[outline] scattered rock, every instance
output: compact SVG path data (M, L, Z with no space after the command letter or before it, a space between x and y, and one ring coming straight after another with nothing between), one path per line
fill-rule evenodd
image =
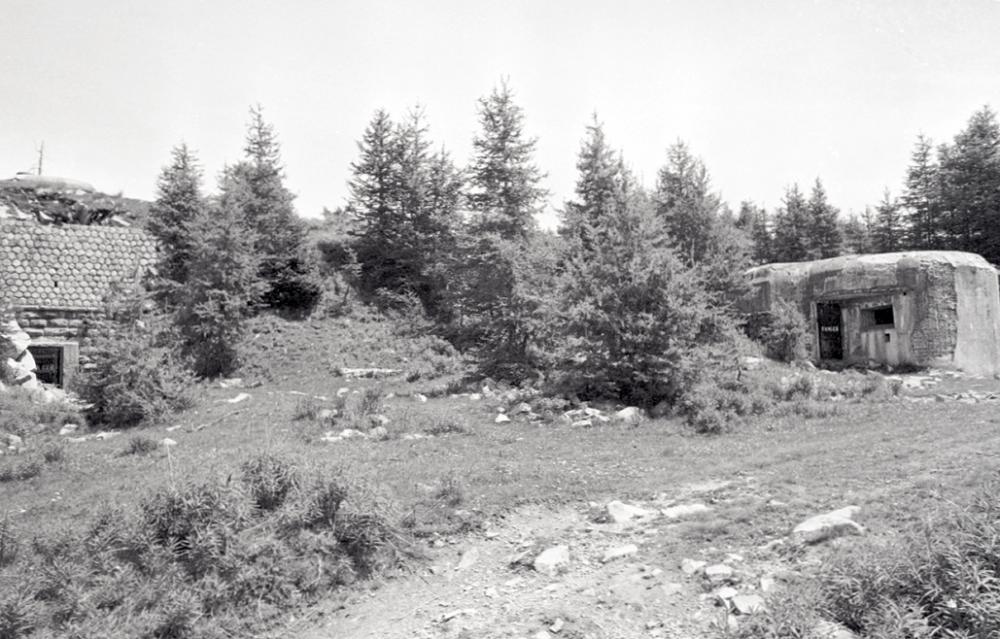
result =
M618 411L614 415L614 421L620 423L627 425L636 425L642 422L645 418L642 409L634 406L630 406Z
M776 585L776 581L774 577L766 576L761 577L759 583L761 592L768 593L773 591Z
M608 503L606 507L607 514L611 521L619 524L626 523L635 519L647 518L653 515L653 512L642 508L630 505L615 500Z
M388 425L390 423L390 419L384 415L380 414L370 416L370 421L373 427L384 426Z
M739 591L734 588L729 586L725 586L715 591L714 595L719 602L724 606L728 606L728 602L739 594Z
M337 389L336 397L341 398L349 394L351 390L349 387L341 387Z
M428 397L425 395L421 393L414 393L412 396L415 400L421 403L425 403L428 401Z
M221 400L227 403L234 404L242 402L250 398L252 396L247 393L240 393L232 398L225 400Z
M854 506L850 506L833 511L814 516L797 525L793 530L793 535L798 541L808 544L816 544L837 537L845 535L860 535L865 533L864 528L853 521L853 517L860 511L860 507Z
M219 386L224 389L235 388L242 388L244 384L243 378L227 378L219 380Z
M683 590L683 585L679 583L673 582L670 582L662 584L661 588L667 596L673 596L679 593Z
M377 441L383 441L389 439L389 433L386 427L380 425L373 428L369 431L368 436L373 439Z
M757 594L748 593L738 594L732 597L731 601L733 608L738 614L747 616L759 613L765 611L765 603L763 597Z
M763 363L763 358L752 356L744 356L739 358L739 364L741 369L750 371L759 369Z
M681 561L681 570L688 575L693 575L702 572L707 565L707 561L695 560L686 558Z
M510 417L507 415L502 413L498 414L494 421L497 424L507 423L511 421Z
M336 411L330 408L326 408L320 410L317 414L317 419L322 422L328 422L333 420L336 415Z
M589 418L573 421L571 424L572 427L588 428L593 426L593 421Z
M461 558L456 567L456 571L463 571L473 566L477 562L479 555L478 550L474 547L467 549L462 555Z
M69 435L74 433L78 430L79 426L73 423L65 423L61 428L58 435L64 436Z
M532 636L532 639L551 639L551 636L549 632L543 630L536 633Z
M715 564L704 567L704 573L711 583L721 583L730 580L733 575L733 570L731 567L724 564Z
M622 558L634 555L638 552L638 548L634 543L612 548L607 550L602 557L601 562L606 563Z
M171 448L177 446L178 442L170 438L164 438L159 443L160 447L165 448Z
M554 576L569 563L569 550L567 545L558 545L547 549L536 557L532 565L536 571L551 577Z
M562 618L557 618L550 627L551 632L558 634L562 630L564 626L564 622Z
M662 509L661 514L670 519L680 519L711 511L712 508L702 503L692 503L690 504L683 504Z
M23 441L20 436L13 434L4 434L0 433L6 444L6 448L13 451L19 450L23 448Z
M813 628L811 634L818 639L858 639L858 635L839 624L823 620L816 624Z
M533 412L531 405L526 402L521 402L511 411L515 414L529 414Z

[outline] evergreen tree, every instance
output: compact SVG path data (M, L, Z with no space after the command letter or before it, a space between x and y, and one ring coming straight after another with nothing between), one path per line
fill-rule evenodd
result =
M623 178L623 170L622 161L606 142L603 126L594 114L592 123L587 126L587 132L578 155L577 165L578 175L575 190L577 200L566 203L562 225L560 232L567 236L578 236L586 225L592 226L598 222L601 217L608 214L618 198Z
M889 190L885 189L882 199L875 209L873 240L874 249L878 252L890 252L902 250L905 244L906 231L903 225L903 219L898 202L891 196Z
M812 259L835 257L841 253L843 240L838 222L838 210L828 203L826 193L821 181L817 178L814 184L807 208L808 219L806 230L806 237L808 241L807 255Z
M866 207L864 211L860 216L852 214L843 224L842 231L844 239L844 249L850 254L867 254L876 252L874 246L874 215L870 208Z
M454 231L459 221L458 209L464 181L446 152L431 153L422 113L415 110L406 122L395 126L385 111L377 111L359 143L360 158L352 167L350 210L356 218L354 250L361 268L361 287L369 293L381 290L395 294L416 295L429 311L438 311L448 261L454 250Z
M774 220L773 241L774 260L780 262L788 262L803 261L809 259L809 248L810 244L808 236L809 221L808 204L797 184L786 189L783 205L776 212Z
M737 220L737 226L742 229L749 236L751 243L751 259L756 264L764 264L774 261L773 238L770 227L770 221L766 209L748 201L743 201L740 206L740 210Z
M993 263L1000 263L1000 129L994 112L987 106L973 115L965 129L956 136L953 144L942 149L940 160L943 208L947 213L954 248L978 253Z
M172 163L162 169L157 186L157 196L151 208L148 226L150 231L158 240L162 251L158 274L168 282L168 288L187 282L188 263L190 259L190 231L188 227L205 206L201 188L202 172L192 151L183 143L171 149Z
M941 203L941 188L939 171L933 156L931 141L921 134L917 140L907 172L904 192L901 199L908 228L907 243L916 250L941 249L945 247L947 231L942 216Z
M272 126L265 121L260 107L253 107L249 121L243 161L229 167L223 187L223 197L229 205L237 207L247 225L254 231L255 249L260 257L260 277L269 285L261 300L268 306L291 310L307 310L315 304L321 292L318 280L317 265L307 246L305 226L295 213L293 206L294 195L284 186L284 174L280 156L280 148Z
M654 196L657 212L663 221L680 257L689 265L699 263L707 259L710 240L721 208L721 201L717 194L711 192L709 176L703 163L691 154L684 142L677 142L668 149L668 160L666 165L660 169Z
M535 225L534 216L542 209L547 192L539 186L544 176L533 162L537 139L525 137L523 130L524 112L513 100L513 94L505 81L489 95L479 100L479 118L481 130L473 140L473 158L468 173L469 190L468 206L474 215L472 224L480 232L494 232L507 239L524 238Z
M238 350L245 328L245 318L268 285L258 279L260 262L255 249L255 232L247 227L242 209L238 205L240 198L232 197L244 184L226 184L230 196L214 205L203 207L188 224L190 245L187 283L175 313L175 321L182 339L182 352L191 359L193 370L200 376L211 377L232 372L239 363Z

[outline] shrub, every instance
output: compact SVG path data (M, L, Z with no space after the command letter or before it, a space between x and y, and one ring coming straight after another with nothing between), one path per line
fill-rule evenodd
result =
M6 388L0 395L0 432L12 433L24 437L41 428L46 430L57 429L66 423L82 423L83 419L78 410L64 401L41 402L37 393L20 388Z
M747 330L751 337L761 342L768 357L785 362L801 361L807 358L811 334L811 330L805 317L796 304L783 300L777 300L770 312L758 314L750 319Z
M283 504L290 491L294 488L298 480L297 468L293 463L283 458L270 453L263 453L255 456L243 463L241 467L241 478L256 506L262 510L268 511L275 510Z
M126 455L144 455L155 451L158 447L158 443L156 440L144 435L133 435L129 440L123 452Z
M144 293L134 290L112 298L89 353L91 364L76 380L76 389L82 398L91 404L88 415L94 421L115 428L131 427L143 423L156 423L170 413L188 408L193 400L192 389L193 377L171 347L175 339L164 316L157 311Z
M0 521L0 569L13 563L17 556L20 545L18 536L14 529L7 512L4 512L4 516Z
M36 477L42 473L42 464L35 460L12 462L5 462L0 467L0 483L7 482L27 480Z
M48 445L43 449L42 454L43 458L46 463L57 463L63 461L65 458L65 447L63 444L56 442Z

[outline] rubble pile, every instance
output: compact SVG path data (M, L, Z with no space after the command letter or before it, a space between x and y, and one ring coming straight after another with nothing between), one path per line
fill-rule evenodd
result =
M98 192L88 184L71 180L41 176L19 176L11 180L0 180L0 219L31 220L44 224L64 224L130 226L140 211L135 210L135 201Z
M32 390L39 389L40 385L35 374L36 364L28 348L31 340L28 334L22 330L14 318L0 323L0 391L7 385L18 386Z

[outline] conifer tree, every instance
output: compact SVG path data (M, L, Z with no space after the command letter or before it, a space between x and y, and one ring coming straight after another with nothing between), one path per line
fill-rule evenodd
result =
M817 259L835 257L841 253L843 240L838 222L838 210L828 203L826 193L821 181L817 178L813 187L808 204L808 220L806 229L807 249L807 254L810 259Z
M1000 263L1000 126L993 111L987 106L973 114L965 129L956 136L952 144L942 149L940 163L943 208L947 212L953 248L979 253L993 263Z
M852 214L843 224L842 231L844 239L844 248L847 253L854 254L867 254L875 252L874 243L874 215L869 207L866 207L860 216Z
M542 209L547 193L540 185L544 175L533 162L537 139L526 137L523 130L524 116L522 108L515 103L513 94L505 81L490 94L479 100L479 118L481 130L473 139L473 157L468 172L468 206L474 216L471 224L477 231L496 233L506 239L525 238L535 225L534 216Z
M882 199L875 209L874 230L872 239L874 248L877 252L890 252L902 250L905 246L906 231L898 202L892 197L888 189L885 189Z
M593 226L605 215L609 214L619 196L623 179L623 168L622 161L607 143L602 125L594 114L592 122L586 129L586 135L579 152L576 166L578 171L578 176L575 189L576 199L566 203L560 232L567 236L577 236L582 233L584 226Z
M794 184L786 190L782 205L775 214L773 235L774 259L780 262L790 262L807 260L809 256L808 222L808 204L798 185Z
M292 310L307 310L315 304L321 292L315 259L308 250L305 226L295 213L293 205L294 195L284 186L284 172L280 156L280 148L273 127L264 120L260 106L251 108L243 160L229 168L223 188L231 188L233 192L223 192L223 198L240 210L246 224L254 231L255 249L260 257L260 276L269 285L261 300L270 307Z
M158 274L168 282L168 288L185 283L188 278L187 272L190 259L190 232L189 226L205 206L202 191L202 173L194 153L183 143L171 149L171 164L162 169L157 186L157 196L151 208L148 225L150 231L158 240L162 251Z
M720 211L721 201L717 194L712 192L708 172L701 160L693 156L685 144L680 141L668 148L668 163L659 170L654 197L658 214L663 221L680 257L690 266L706 260L714 226Z
M905 210L908 232L907 242L912 248L924 250L944 248L946 240L946 230L942 210L940 177L937 164L934 158L931 140L920 134L911 155L911 163L907 171L904 192L900 200Z
M770 227L770 220L766 209L748 201L743 201L740 207L740 212L737 219L737 226L744 230L749 236L751 243L751 257L753 262L757 264L764 264L774 261L773 238Z

